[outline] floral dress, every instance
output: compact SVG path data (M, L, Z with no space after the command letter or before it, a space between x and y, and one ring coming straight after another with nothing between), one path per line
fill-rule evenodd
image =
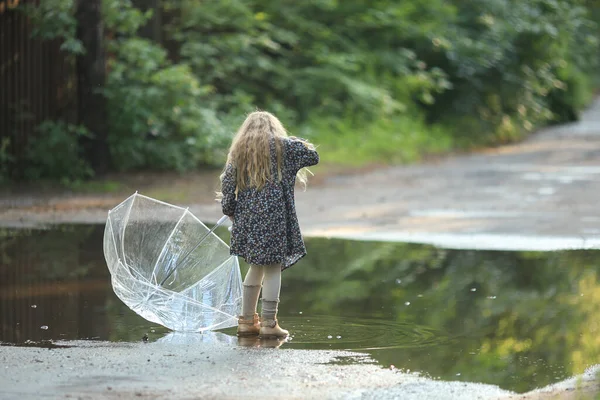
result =
M306 250L301 234L295 208L294 189L297 173L301 168L316 165L320 160L317 152L308 148L301 140L289 138L273 138L270 143L272 177L260 191L255 188L246 188L235 195L236 181L236 168L229 163L226 167L222 182L222 209L224 214L234 217L231 240L230 253L242 257L250 264L258 265L281 264L282 270L288 268L306 255ZM275 148L275 140L283 140L282 153L283 161L281 182L277 178L277 166Z

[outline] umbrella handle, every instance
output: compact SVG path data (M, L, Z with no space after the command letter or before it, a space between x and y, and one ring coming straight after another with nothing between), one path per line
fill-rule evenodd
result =
M219 219L215 225L211 230L211 232L217 227L219 226L229 218L229 216L225 215Z
M181 263L187 259L190 254L196 250L211 233L225 221L229 218L226 214L217 221L217 222L202 238L193 249L188 252L175 266L160 283L161 287L167 280L175 271Z

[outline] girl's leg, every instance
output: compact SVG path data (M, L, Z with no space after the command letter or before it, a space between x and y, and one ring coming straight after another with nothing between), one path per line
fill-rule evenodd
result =
M261 325L259 335L262 337L284 337L288 336L289 332L279 327L276 317L277 315L281 282L281 265L279 264L265 266L265 275L262 299L262 314Z
M247 320L252 320L256 312L257 304L265 272L264 266L256 265L251 265L248 271L243 284L242 313L243 318Z
M265 276L263 285L262 300L262 318L272 320L276 317L281 285L281 266L278 264L272 265L264 266L264 272Z

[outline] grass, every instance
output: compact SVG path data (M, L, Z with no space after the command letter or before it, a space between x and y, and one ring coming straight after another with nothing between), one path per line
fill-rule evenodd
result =
M71 183L67 185L72 191L79 193L114 193L118 192L122 190L124 185L120 182L113 180L92 180L88 181L79 181Z
M300 135L312 141L317 145L321 160L320 165L316 170L330 166L360 167L373 164L399 164L419 161L423 156L446 152L453 148L453 140L449 132L438 126L428 126L421 119L409 116L398 116L391 118L381 118L376 120L355 124L350 119L328 118L315 118L299 129Z

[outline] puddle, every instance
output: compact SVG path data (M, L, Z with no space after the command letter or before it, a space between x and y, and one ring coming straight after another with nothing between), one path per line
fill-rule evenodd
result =
M347 317L320 315L312 315L305 317L285 315L286 328L292 332L292 341L289 347L309 349L358 350L376 350L410 348L424 348L449 343L451 339L445 333L411 323L389 319Z
M26 347L31 347L51 349L66 348L70 348L74 346L63 344L58 344L51 340L44 340L36 342L28 340L21 343L10 343L0 342L0 346Z
M400 242L415 243L442 247L447 249L464 250L487 250L511 252L516 251L556 251L578 249L596 250L600 249L600 236L596 235L590 237L578 236L552 236L509 234L484 233L437 233L417 232L413 233L389 231L366 231L362 232L349 230L348 232L338 232L332 233L338 238L367 241L387 241L396 243ZM310 234L322 234L326 236L330 234L327 230Z
M338 356L340 357L335 357L327 364L334 365L346 365L367 364L374 364L372 358L365 356Z
M307 238L308 256L298 265L284 273L280 319L282 326L294 334L289 342L248 341L240 344L233 329L202 335L181 335L146 321L132 312L114 295L102 252L103 226L58 226L52 230L0 229L0 344L45 347L70 345L68 341L83 339L118 342L157 341L175 344L196 341L218 341L233 346L355 350L368 354L382 366L419 372L434 378L488 383L519 392L547 385L581 373L600 359L600 320L597 316L600 305L600 252L595 250L550 252L523 252L443 250L431 246L385 242L362 242ZM340 365L364 362L360 357L336 360Z

